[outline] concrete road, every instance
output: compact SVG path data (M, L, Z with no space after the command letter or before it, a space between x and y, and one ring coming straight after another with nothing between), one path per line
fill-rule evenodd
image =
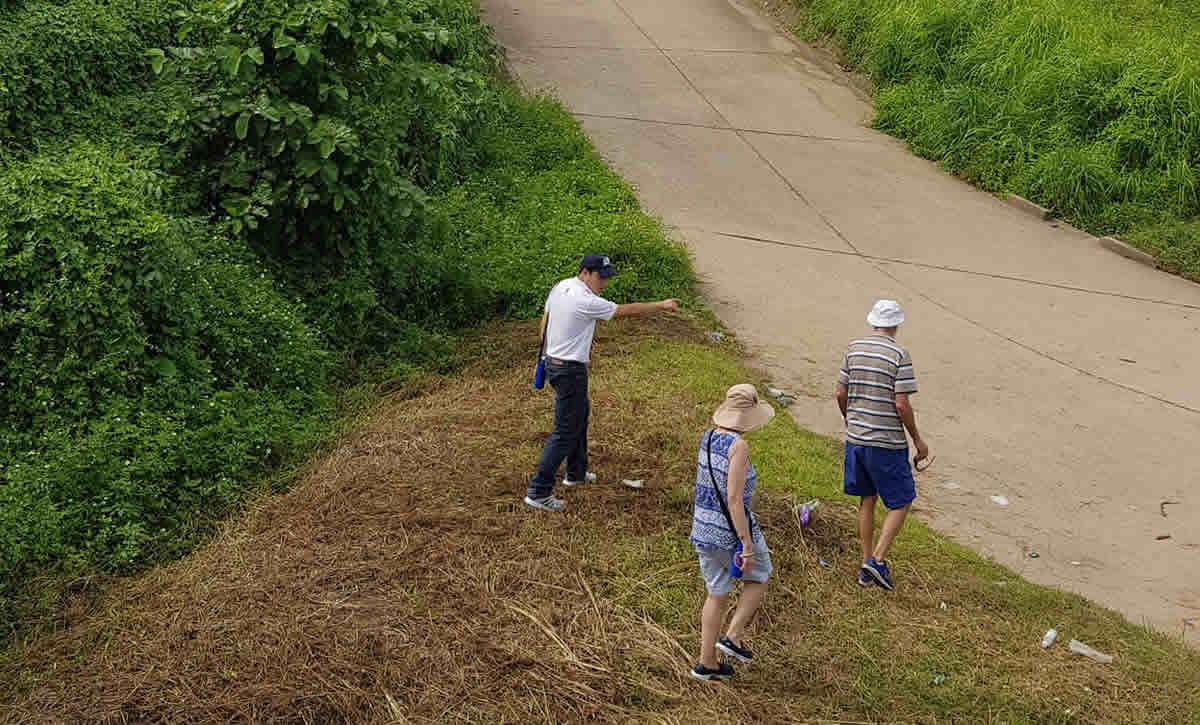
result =
M792 414L812 430L840 436L843 424L831 395L845 343L866 329L865 314L878 297L896 298L906 307L909 321L899 334L914 360L921 391L915 398L919 422L938 459L920 478L919 514L937 528L1038 582L1076 591L1178 637L1187 618L1200 622L1200 322L1200 287L1114 255L1077 230L1028 215L910 155L902 144L869 128L870 104L833 65L784 34L752 8L723 0L482 0L485 14L508 53L510 67L530 90L551 90L576 114L602 154L635 186L647 211L660 216L691 249L707 295L721 319L738 332L776 382L800 393ZM990 502L991 495L1007 496L1007 507Z

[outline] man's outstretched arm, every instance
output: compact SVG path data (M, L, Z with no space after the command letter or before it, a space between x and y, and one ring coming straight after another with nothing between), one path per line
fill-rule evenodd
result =
M612 318L625 317L643 315L659 312L678 309L679 304L679 300L673 298L651 303L638 303L618 304Z

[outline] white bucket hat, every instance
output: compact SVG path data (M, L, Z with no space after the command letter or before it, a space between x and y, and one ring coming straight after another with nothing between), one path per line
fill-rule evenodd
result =
M891 328L898 327L905 321L905 315L898 302L891 300L879 300L867 316L867 322L874 328Z

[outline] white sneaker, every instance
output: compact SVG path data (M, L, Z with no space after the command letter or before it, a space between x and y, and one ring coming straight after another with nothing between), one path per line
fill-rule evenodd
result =
M565 508L567 501L552 496L536 499L526 496L524 502L531 507L550 512L558 512Z
M594 483L597 479L597 475L589 471L590 472L586 472L584 481L572 481L564 477L562 482L564 486L571 487L585 483Z

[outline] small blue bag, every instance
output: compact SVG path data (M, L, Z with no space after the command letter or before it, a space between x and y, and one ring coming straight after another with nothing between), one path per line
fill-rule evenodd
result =
M743 574L741 567L741 564L743 560L742 555L743 546L741 541L738 540L735 552L730 564L730 574L732 578L738 579L742 578Z
M546 319L546 323L541 335L541 342L539 350L539 358L535 370L533 384L534 390L539 390L543 388L546 380L546 361L545 356L546 338L549 332L549 316L548 303L547 301Z
M546 376L546 362L544 358L540 358L536 366L533 381L533 388L539 390L544 387Z

